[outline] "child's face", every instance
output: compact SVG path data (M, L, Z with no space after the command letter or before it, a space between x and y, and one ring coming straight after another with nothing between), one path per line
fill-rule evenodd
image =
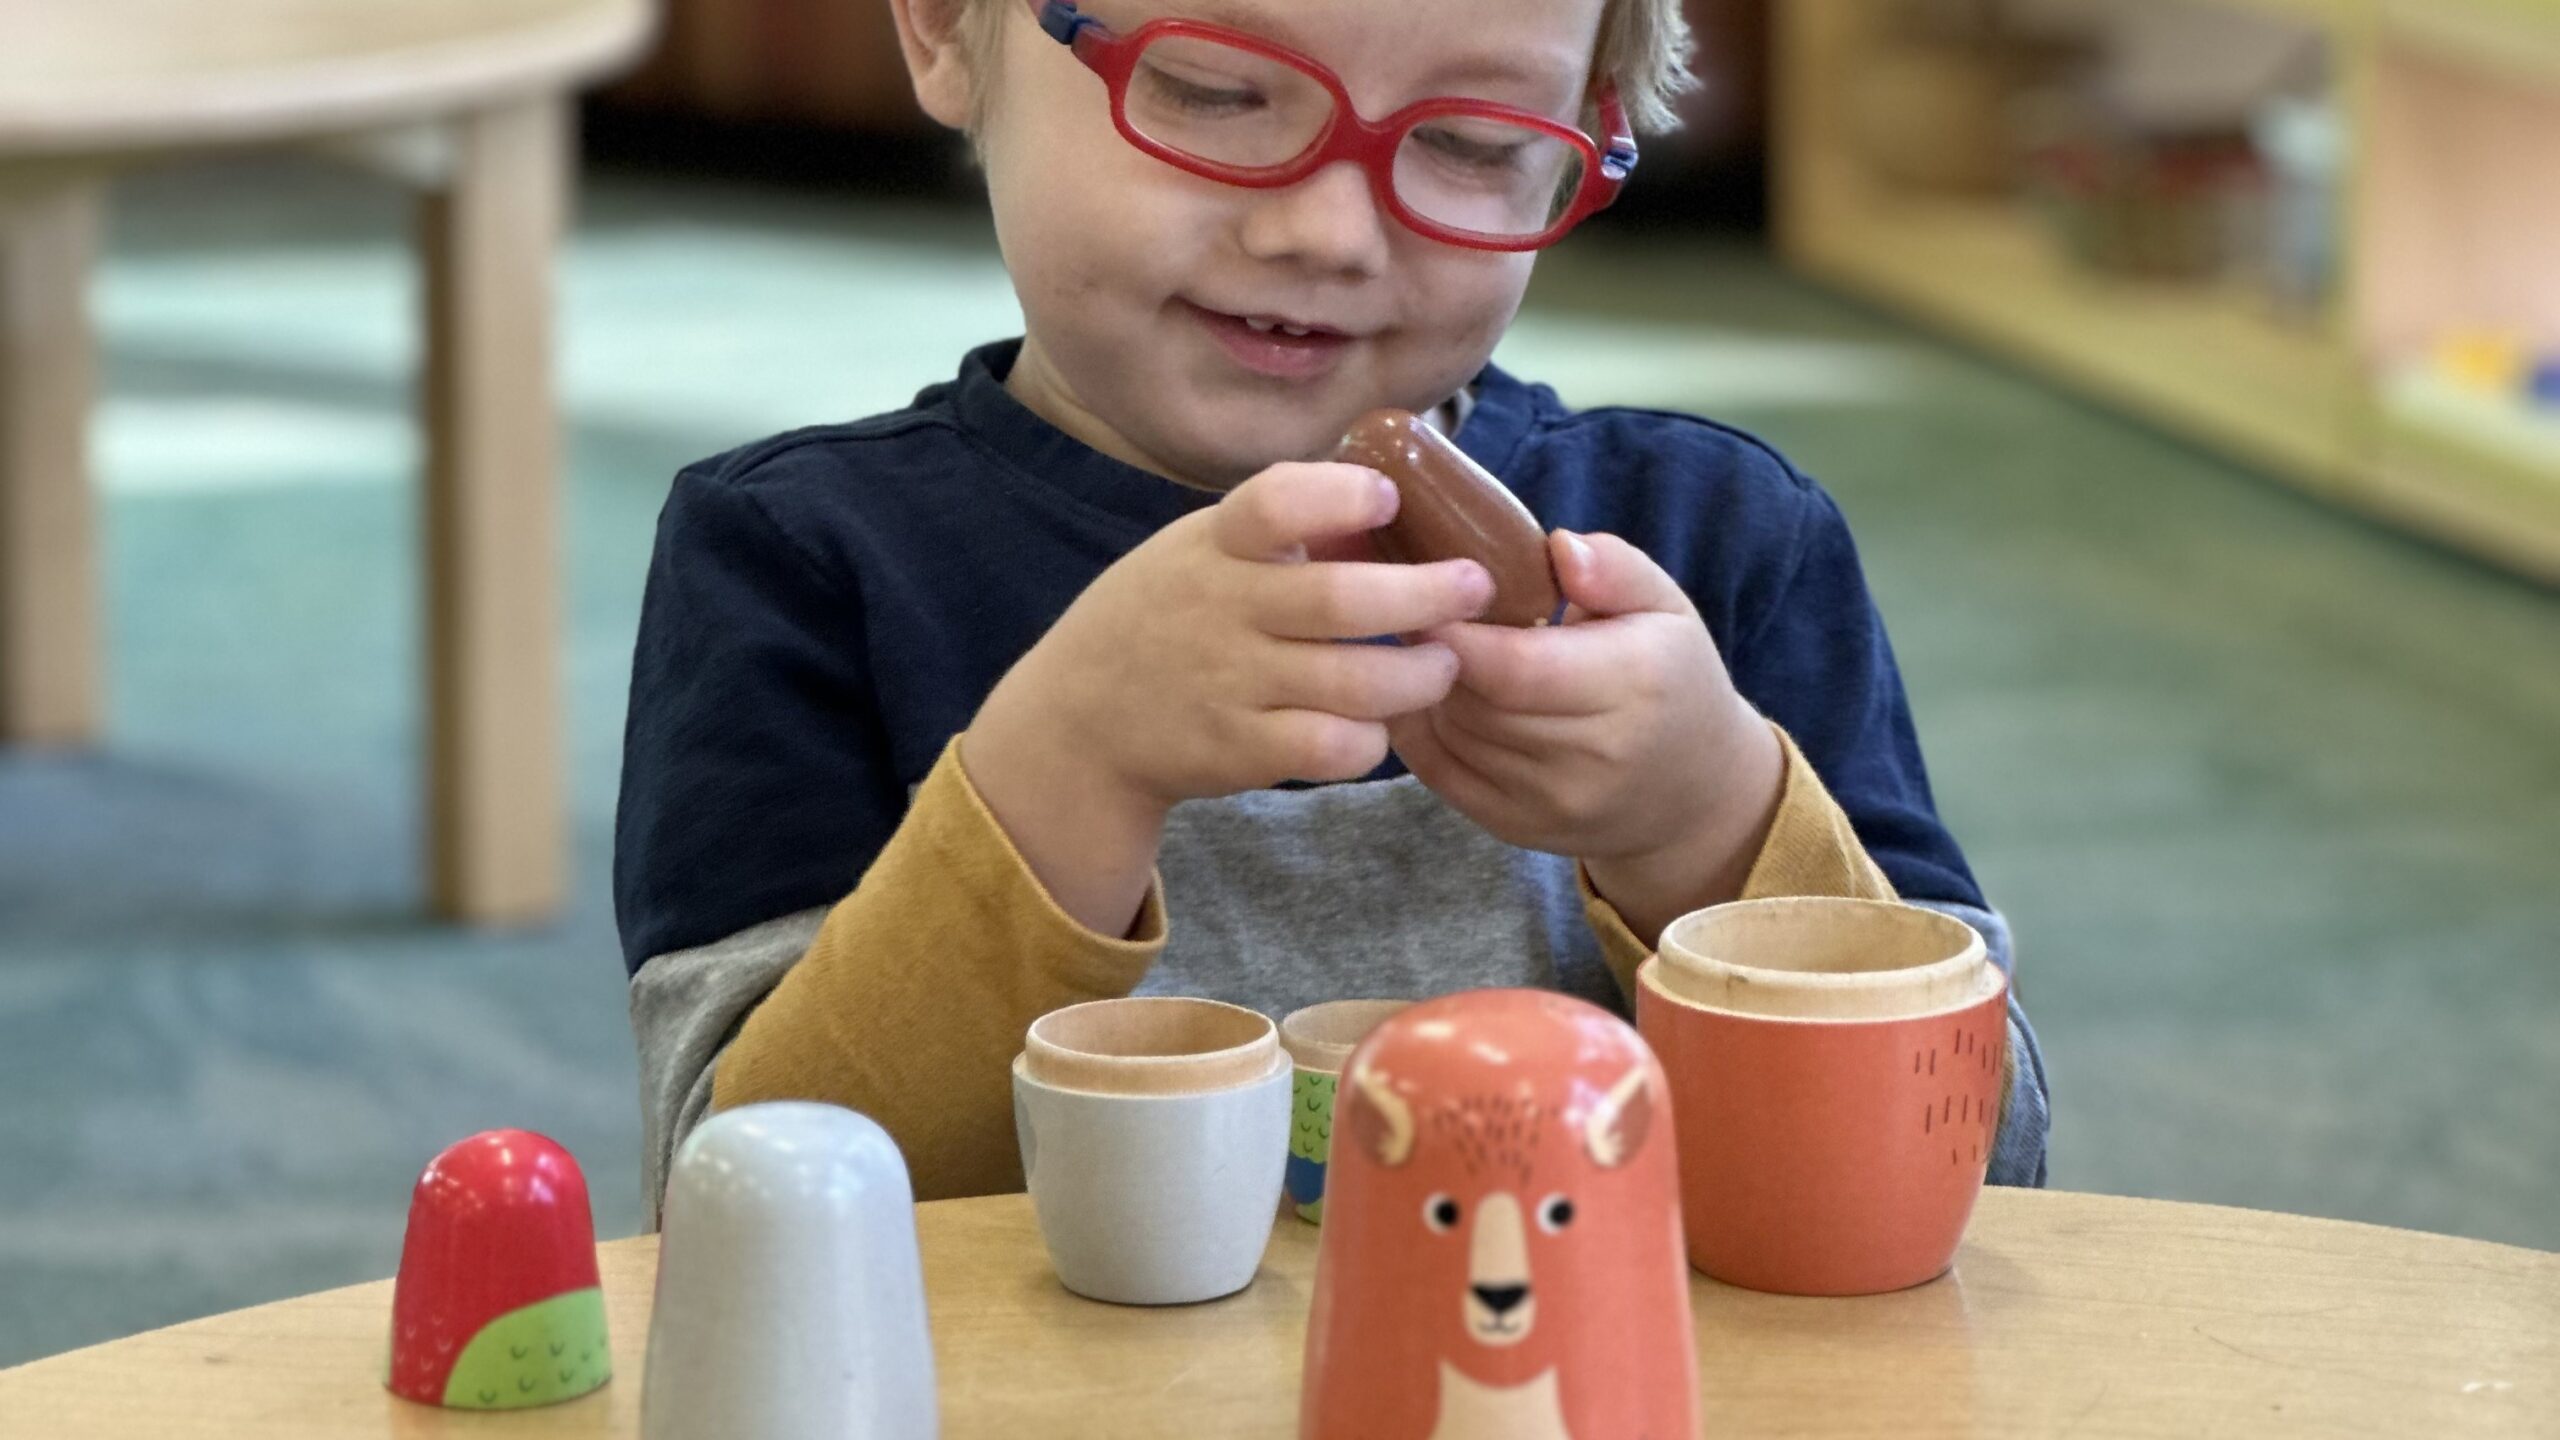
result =
M1360 168L1340 161L1285 189L1246 189L1192 175L1137 150L1114 129L1107 85L1034 25L1020 0L994 53L980 141L1000 244L1026 318L1028 341L1007 386L1031 408L1098 449L1180 480L1225 489L1276 461L1325 457L1354 417L1382 404L1424 411L1446 399L1481 367L1516 312L1534 257L1461 248L1412 233L1378 205ZM1418 99L1456 95L1505 103L1578 124L1602 0L1092 0L1084 10L1123 35L1162 13L1218 22L1296 48L1337 71L1358 111L1376 120ZM1340 334L1294 345L1256 335L1247 319L1277 319Z

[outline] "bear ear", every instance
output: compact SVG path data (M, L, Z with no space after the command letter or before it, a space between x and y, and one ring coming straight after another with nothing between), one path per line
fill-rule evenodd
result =
M1653 1122L1653 1101L1644 1066L1638 1064L1612 1086L1588 1114L1583 1126L1585 1146L1593 1162L1604 1171L1626 1164L1641 1150Z
M1392 1089L1384 1075L1364 1063L1353 1070L1346 1125L1354 1144L1372 1156L1383 1168L1401 1167L1412 1155L1415 1125L1409 1103Z

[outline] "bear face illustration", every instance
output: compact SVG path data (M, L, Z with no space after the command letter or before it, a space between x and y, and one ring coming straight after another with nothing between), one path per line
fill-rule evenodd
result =
M1418 1005L1383 1024L1351 1058L1341 1080L1307 1360L1300 1434L1307 1440L1419 1440L1434 1436L1687 1440L1695 1431L1694 1361L1668 1101L1658 1064L1630 1026L1588 1003L1543 991L1479 991Z

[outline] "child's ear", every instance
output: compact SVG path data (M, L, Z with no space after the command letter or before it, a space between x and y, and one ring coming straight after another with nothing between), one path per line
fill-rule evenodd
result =
M967 12L972 0L890 0L903 54L920 107L934 120L953 129L968 129L972 119L971 66L979 58L969 54Z

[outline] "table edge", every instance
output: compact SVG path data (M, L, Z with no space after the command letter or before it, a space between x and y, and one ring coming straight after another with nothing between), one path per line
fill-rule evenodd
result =
M2096 1211L2152 1216L2186 1214L2203 1220L2241 1218L2250 1223L2364 1233L2405 1245L2413 1239L2443 1250L2445 1261L2502 1262L2547 1270L2555 1285L2560 1285L2560 1252L2364 1222L2200 1202L2024 1187L1995 1187L1986 1195L1997 1197L1997 1204L2095 1203ZM172 1336L196 1327L232 1323L266 1310L349 1296L353 1292L383 1288L386 1307L391 1277L383 1277L195 1318L31 1360L0 1370L0 1384L41 1368L95 1357L93 1352ZM1029 1204L1027 1195L1013 1193L919 1202L918 1209L971 1208ZM598 1242L599 1252L620 1255L655 1249L660 1237L655 1231ZM1284 1213L1278 1224L1303 1224ZM1693 1283L1715 1284L1692 1273Z

